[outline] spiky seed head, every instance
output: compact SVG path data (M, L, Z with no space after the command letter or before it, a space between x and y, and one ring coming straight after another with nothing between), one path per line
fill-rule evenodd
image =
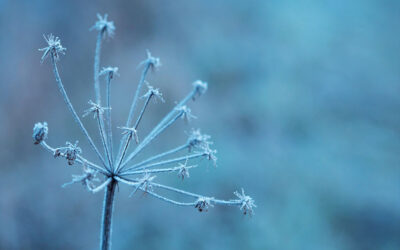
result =
M175 109L178 111L182 112L182 116L181 116L183 120L184 120L187 124L190 120L198 118L196 116L192 115L191 111L190 107L189 109L186 105L182 105L184 106L181 106Z
M44 123L39 122L35 124L33 128L33 135L32 135L34 142L34 144L39 144L46 139L47 139L48 133L48 127L47 122L42 122Z
M197 81L193 82L193 86L196 92L197 93L193 96L193 100L195 100L196 96L200 97L202 95L207 91L208 87L208 83L206 82L204 82L200 80L195 80Z
M240 210L242 210L244 215L249 214L251 217L254 213L253 208L257 207L255 204L254 200L249 196L245 195L243 187L240 194L238 191L235 191L234 194L235 195L239 198L240 202Z
M120 129L125 130L121 133L124 135L128 135L134 138L136 143L139 144L139 139L138 134L136 129L132 127L133 128L129 127L117 127Z
M101 76L104 75L110 78L111 79L113 79L114 75L115 75L119 76L118 69L118 67L112 67L108 66L110 67L102 67L104 68L100 71L99 75Z
M146 81L146 84L148 88L148 90L145 95L144 95L140 98L145 98L154 97L152 96L157 97L154 100L154 102L157 102L157 99L164 103L166 101L163 98L162 94L159 90L157 87L157 89L152 86Z
M208 160L212 161L215 168L217 165L217 160L218 158L216 156L217 150L215 150L211 149L208 145L207 147L203 148L204 150L203 152L205 156L206 156Z
M161 65L161 63L160 58L157 58L152 56L150 51L148 50L146 50L147 58L138 65L138 68L144 65L145 67L149 67L150 69L154 70L158 69Z
M101 32L102 36L105 37L106 34L109 37L113 37L115 29L114 23L113 21L109 21L107 20L108 16L108 14L105 14L103 17L99 14L97 14L98 19L94 26L91 27L90 30L96 30L100 32Z
M100 114L104 114L104 110L107 109L112 109L110 108L101 107L99 104L92 102L94 101L89 100L88 103L88 104L92 106L90 108L85 110L83 116L84 117L88 116L89 114L93 113L94 118L96 118L96 116Z
M191 152L193 148L198 148L202 149L207 148L210 144L211 146L212 142L208 140L212 137L206 134L201 134L201 133L200 129L192 129L191 134L190 132L188 140L187 142L189 146L188 145L189 152Z
M39 49L39 51L44 51L42 56L41 59L41 64L50 54L54 59L55 61L59 60L60 53L61 54L65 55L66 48L62 47L61 42L59 38L54 36L53 34L50 34L46 37L44 34L43 36L48 45L49 46Z
M213 207L212 203L211 205L211 200L214 198L205 197L201 197L197 199L195 206L195 208L197 208L199 212L203 212L203 211L207 212L209 208L209 207Z

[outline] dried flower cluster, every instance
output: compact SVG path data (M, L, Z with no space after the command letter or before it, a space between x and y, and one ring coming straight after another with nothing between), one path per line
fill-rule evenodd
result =
M94 86L96 97L95 101L89 100L90 108L85 111L83 116L92 115L96 119L104 153L102 154L93 141L74 108L66 92L57 68L57 62L66 50L61 44L60 39L51 35L45 37L48 46L39 50L44 52L41 61L50 58L57 85L64 100L73 117L99 159L99 165L84 158L77 142L73 144L68 141L64 147L53 148L47 144L48 127L46 122L34 124L33 133L34 143L42 146L56 157L64 157L69 165L82 165L83 175L74 175L72 181L63 185L66 186L73 183L81 183L90 191L95 193L105 188L105 195L101 235L101 249L110 249L111 222L115 189L117 183L123 183L133 187L132 195L140 190L158 199L180 206L191 206L202 212L217 204L238 206L246 214L252 214L255 206L253 199L242 192L234 192L238 199L222 200L192 193L160 184L154 181L157 174L162 173L175 172L181 180L189 177L189 170L198 166L196 165L187 165L189 161L203 157L209 160L216 166L216 150L211 149L210 135L202 134L199 129L193 129L185 143L168 151L155 155L145 160L131 164L138 154L163 132L180 119L188 123L191 119L196 118L186 104L191 100L195 100L207 91L207 83L200 81L194 81L192 91L177 104L155 127L145 138L139 138L138 127L151 100L165 102L159 90L149 85L145 80L149 70L161 67L160 59L154 57L147 50L147 58L138 65L143 69L132 103L126 123L118 128L123 129L119 147L115 148L113 142L110 99L111 82L118 74L118 67L104 67L100 72L100 53L102 40L106 37L112 37L115 30L114 23L107 20L107 16L98 15L98 22L90 29L98 32L95 54L94 67ZM162 189L192 198L193 202L182 202L160 195L157 191ZM105 102L103 107L100 92L100 76L104 76L106 81ZM187 151L186 156L167 158L177 153ZM135 113L140 99L144 101L135 119ZM100 181L96 175L103 175L102 182L96 186L95 182ZM147 90L143 95L142 90L144 82L147 86ZM178 164L173 167L164 167L173 164ZM136 145L133 150L129 149L134 146L132 142Z

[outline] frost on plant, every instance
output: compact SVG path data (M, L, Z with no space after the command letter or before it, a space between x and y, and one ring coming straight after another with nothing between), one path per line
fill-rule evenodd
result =
M77 165L82 167L83 173L79 175L72 175L72 181L63 185L65 187L75 183L80 183L85 186L88 191L95 193L105 189L102 221L101 226L101 249L110 249L111 243L111 226L114 197L117 184L126 184L132 188L131 196L140 190L158 199L175 205L192 207L201 212L206 211L216 205L225 205L236 206L245 214L253 215L254 200L243 191L234 193L236 198L228 200L222 200L209 196L201 195L161 184L156 181L157 174L175 173L182 181L190 177L189 172L198 165L188 165L191 161L202 158L208 159L215 167L217 161L216 150L211 148L212 144L210 135L202 134L199 129L192 129L187 140L169 150L154 155L142 161L135 161L136 157L162 133L167 131L173 124L183 119L187 124L195 117L188 106L190 100L194 101L206 92L208 87L207 83L199 80L193 82L191 91L169 111L152 130L148 135L139 137L140 125L149 104L157 105L164 102L163 96L159 89L152 86L145 80L149 70L158 69L161 64L159 58L154 57L147 50L147 58L138 65L142 68L142 73L136 89L133 94L133 98L125 124L119 124L115 127L122 129L119 146L115 145L115 141L112 132L111 83L119 74L117 67L108 66L100 70L100 59L101 45L105 36L112 37L115 30L114 22L108 20L108 15L98 15L98 20L91 29L98 31L94 60L94 79L95 101L89 100L90 107L82 114L77 113L66 92L58 70L57 64L61 54L65 54L66 49L62 47L60 39L52 35L45 36L47 47L38 50L43 52L41 62L49 57L57 86L68 109L90 146L97 156L97 163L84 157L82 149L78 145L78 140L74 143L67 142L65 146L53 147L47 144L48 127L46 122L34 124L32 136L35 144L39 144L56 157L65 158L68 165ZM91 136L82 122L80 117L92 115L96 121L101 142L100 149L94 142ZM185 197L185 201L159 194L163 190ZM100 86L105 86L105 96L101 96ZM100 77L104 77L105 85L100 85ZM145 83L148 90L141 89ZM185 156L175 156L182 152Z

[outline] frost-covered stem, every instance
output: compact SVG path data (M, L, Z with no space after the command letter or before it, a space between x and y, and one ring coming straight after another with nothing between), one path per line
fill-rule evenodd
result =
M140 79L138 85L130 110L128 118L126 123L126 127L129 127L132 121L137 101L139 97L140 91L145 80L147 73L151 66L151 64L147 63L144 68Z
M129 113L127 121L125 125L125 127L130 127L133 118L134 112L136 105L142 86L145 81L146 76L152 64L146 63L144 68L142 72L142 74L137 87ZM118 157L122 162L122 157L123 151L121 150L125 150L126 146L129 142L127 138L129 136L122 136L118 152Z
M156 137L159 134L167 127L171 124L169 122L167 125L163 125L175 115L178 109L184 105L198 93L198 89L195 87L192 91L175 106L158 124L135 150L135 151L130 154L123 164L118 167L122 169L127 162L129 161L147 145L148 143L145 144L146 140L150 140L150 141ZM175 121L176 119L172 120ZM179 114L182 115L182 113Z
M100 191L108 185L112 180L111 176L110 178L109 178L100 185L99 186L95 188L90 190L92 193L96 193Z
M77 157L76 161L81 164L83 164L94 170L98 171L103 174L107 175L109 173L99 166L89 161L83 157L79 155L77 155ZM44 141L43 140L40 144L41 146L51 153L54 154L54 153L56 149L55 149L50 146ZM60 154L64 157L66 156L62 153Z
M153 95L154 94L150 94L147 98L143 107L135 124L134 129L137 130L139 124L147 107L149 102Z
M135 169L140 167L148 163L161 158L178 152L189 147L189 144L187 143L183 145L173 149L159 154L149 158L126 169L126 171L130 169Z
M125 156L128 149L128 148L133 136L131 132L126 139L122 153L120 157L117 166L116 164L117 168L118 169L121 163ZM150 94L146 100L144 105L137 120L135 124L134 129L137 130L137 128L141 120L150 100L153 95L154 94Z
M181 202L170 199L157 194L149 190L145 190L144 188L140 187L138 188L142 190L142 191L149 194L154 197L166 202L176 205L181 206L195 206L197 202Z
M196 198L200 198L205 196L189 192L175 188L160 184L152 182L151 181L151 185L154 187L156 187L170 191L184 195ZM239 200L224 200L216 199L212 197L208 197L210 200L211 201L216 204L231 205L237 205L241 204L241 201Z
M96 44L94 62L94 85L96 102L97 104L101 105L101 99L99 82L100 62L100 56L102 41L103 31L99 31L98 34Z
M94 85L96 102L100 107L101 105L101 96L99 79L100 67L100 60L102 41L104 29L98 32L98 34L96 44L94 62ZM109 167L111 170L112 163L111 165L112 160L111 160L109 151L110 151L107 144L108 141L105 134L104 123L103 117L100 113L100 115L98 115L98 123L101 136L101 139L103 143L104 151L107 156L109 163Z
M89 142L89 143L94 150L104 166L107 167L107 165L102 156L98 150L90 136L80 119L72 105L63 85L58 70L56 63L56 58L55 58L53 53L51 53L51 61L55 78L58 85L59 90L61 93L65 102L73 117L75 121L79 126L82 131L85 135Z
M206 153L201 152L203 153L198 153L190 155L179 157L172 159L157 162L140 167L137 167L135 168L135 165L128 168L119 175L129 175L133 173L135 172L129 172L129 170L135 169L136 172L138 170L147 169L153 167L166 165L169 164L183 161L198 158L206 155Z
M191 92L176 105L163 119L150 133L149 136L152 134L157 132L167 121L171 119L176 112L178 112L179 108L185 105L189 100L194 98L194 97L197 93L198 90L195 87Z
M103 118L103 117L100 111L97 111L97 118L99 130L100 135L101 139L104 149L108 161L109 163L108 168L110 171L112 167L112 163L109 151L107 145L106 139L107 141L107 139L104 133L105 129L104 128L104 122L101 122Z
M111 112L110 96L111 94L111 77L109 76L107 77L106 94L107 119L106 117L107 123L108 145L109 151L111 159L111 163L113 163L113 149L112 144L113 140L112 139ZM113 166L113 164L110 165Z
M137 148L128 156L124 163L121 164L120 170L122 170L127 163L131 160L142 150L153 140L166 129L173 124L176 120L180 118L184 113L183 111L180 111L174 118L163 126L157 131L154 133L149 134L143 141L143 142L139 144Z
M117 182L116 180L112 179L110 183L107 186L104 196L103 210L102 217L101 232L100 245L100 249L104 250L108 250L111 249L111 238L112 228L111 230L112 224L112 217L115 191Z
M129 174L127 173L123 173L119 175L123 176L126 175L131 175L144 174L159 173L172 172L177 171L181 169L181 167L175 167L171 168L156 169L146 170L141 170L129 172ZM196 168L198 166L189 166L185 167L187 170L192 168Z

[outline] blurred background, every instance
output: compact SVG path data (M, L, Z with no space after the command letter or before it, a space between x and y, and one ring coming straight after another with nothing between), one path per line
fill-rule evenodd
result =
M93 62L96 34L88 30L96 21L96 13L107 13L116 26L115 37L104 42L101 66L119 66L120 77L113 82L112 95L114 135L120 133L116 127L124 124L140 73L135 67L146 57L146 48L162 60L162 68L149 76L148 81L163 92L166 104L152 104L144 119L139 136L144 136L173 105L191 90L191 83L199 78L209 83L208 93L189 105L198 118L188 125L180 121L154 142L143 154L142 158L182 144L186 139L185 131L198 127L212 136L219 159L217 169L205 161L183 182L173 174L156 177L159 182L206 195L227 199L233 198L233 191L242 188L255 199L257 206L254 217L243 216L238 208L217 206L202 214L193 208L173 206L139 193L129 199L130 188L121 184L116 197L112 239L115 249L400 249L400 34L400 3L396 1L265 1L177 0L168 2L159 0L133 1L14 1L0 0L0 139L1 143L0 206L0 249L98 249L103 194L89 194L80 183L61 189L62 184L71 180L71 175L81 173L79 166L69 167L64 160L55 158L40 147L33 145L32 128L35 122L47 121L49 125L48 143L54 147L79 140L85 156L93 161L97 160L68 111L59 93L48 61L40 64L41 53L37 49L47 46L41 34L53 33L60 38L68 53L60 59L59 67L66 89L79 115L88 108L87 101L94 98L93 81ZM82 120L99 144L96 123L89 117Z

